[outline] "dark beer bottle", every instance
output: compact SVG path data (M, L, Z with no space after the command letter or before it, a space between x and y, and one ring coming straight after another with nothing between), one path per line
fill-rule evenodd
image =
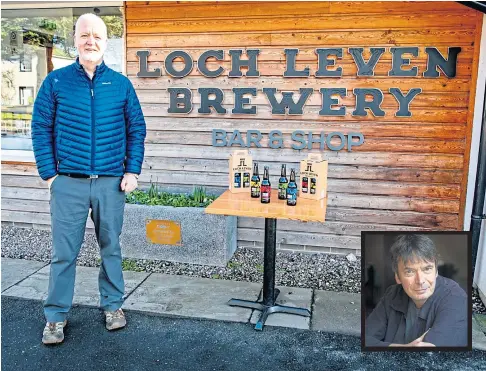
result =
M270 203L271 199L271 184L269 178L269 167L265 165L264 169L264 173L263 178L261 185L261 203Z
M288 180L286 176L286 165L282 163L281 173L281 177L279 178L278 191L278 198L284 200L286 199L286 191L288 184Z
M260 179L258 169L258 165L256 162L253 167L253 174L251 180L251 197L254 198L260 198Z
M291 168L290 181L286 190L287 205L291 206L295 206L297 202L297 185L295 179L295 170Z

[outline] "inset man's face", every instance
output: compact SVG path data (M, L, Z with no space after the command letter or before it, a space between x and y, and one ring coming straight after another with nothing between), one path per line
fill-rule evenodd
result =
M89 62L98 63L102 60L107 44L107 37L103 21L99 19L82 19L77 26L75 36L75 45L78 50L79 56L81 62Z
M398 271L395 275L396 282L401 285L406 293L414 302L418 308L421 308L426 301L434 292L436 285L436 280L438 273L434 262L430 262L416 258L405 263L400 258L398 265Z

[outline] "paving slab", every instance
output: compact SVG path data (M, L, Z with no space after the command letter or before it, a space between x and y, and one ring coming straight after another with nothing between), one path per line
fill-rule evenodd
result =
M123 308L129 310L135 310L167 315L213 319L236 322L248 322L252 310L247 308L231 307L226 304L230 298L238 298L248 300L257 300L261 286L260 284L244 282L178 276L154 273L128 297L124 304Z
M98 277L99 268L76 266L76 278L73 304L78 304L99 307L99 300ZM15 297L19 297L27 299L43 300L47 297L50 266L46 266L37 272L18 284L13 286L2 293L2 295ZM138 286L150 273L143 272L123 271L125 283L125 293L128 294Z
M314 301L312 323L311 329L329 332L334 332L351 335L361 336L361 294L357 294L340 292L335 292L320 290L315 290L314 295Z
M2 291L4 291L37 271L49 263L21 259L1 258L1 287Z
M483 324L486 325L486 315L474 314L472 320L472 347L475 349L486 350L486 336L484 332L486 329L486 327L483 327Z
M311 310L312 298L312 289L287 287L281 287L277 287L280 291L276 303L282 305L304 308ZM305 317L297 315L282 313L275 313L269 315L265 323L265 326L274 326L294 328L305 329L309 329L310 323L310 317ZM256 324L262 312L255 309L250 321L252 324Z

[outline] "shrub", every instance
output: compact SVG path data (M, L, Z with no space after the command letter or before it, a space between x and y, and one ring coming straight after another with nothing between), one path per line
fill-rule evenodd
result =
M218 196L207 195L204 187L196 187L192 194L177 194L165 192L162 192L157 184L151 183L150 188L146 191L137 189L127 195L126 196L126 203L132 204L151 205L171 206L178 207L205 207L212 203Z

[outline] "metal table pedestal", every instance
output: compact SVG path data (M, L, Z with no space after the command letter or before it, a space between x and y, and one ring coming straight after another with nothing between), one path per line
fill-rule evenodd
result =
M234 299L229 300L228 304L231 306L237 306L247 308L256 309L262 312L255 326L255 330L262 330L266 320L271 313L285 313L298 315L308 317L312 316L310 312L307 308L299 308L280 305L275 303L280 291L275 288L275 268L276 246L276 218L265 218L265 231L264 254L264 266L263 289L263 300L255 302L246 300Z

